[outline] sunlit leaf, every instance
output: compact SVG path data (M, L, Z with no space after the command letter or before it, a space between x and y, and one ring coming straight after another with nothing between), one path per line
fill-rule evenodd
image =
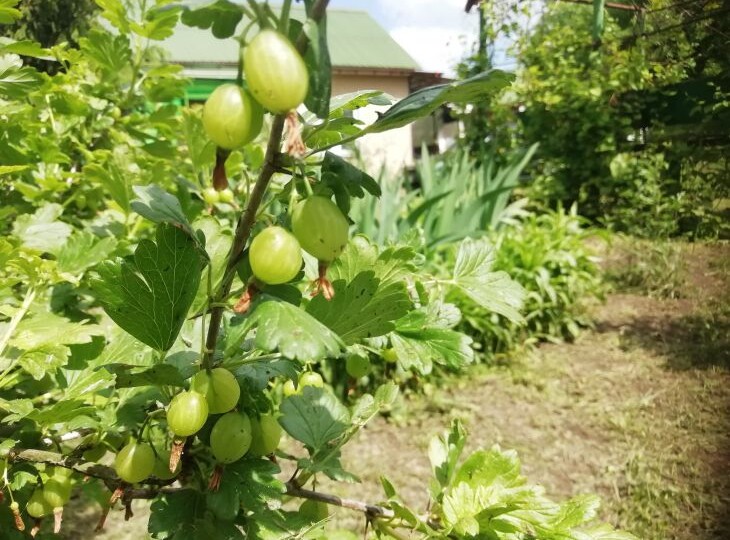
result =
M98 268L98 277L92 280L92 286L104 309L118 325L141 341L160 351L165 351L172 346L183 324L198 287L202 270L202 262L196 245L189 235L174 226L164 223L158 226L155 242L143 240L139 243L133 257L104 262Z

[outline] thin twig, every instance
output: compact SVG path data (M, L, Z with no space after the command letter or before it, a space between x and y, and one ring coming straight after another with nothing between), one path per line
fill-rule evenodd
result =
M290 482L286 484L286 493L291 496L323 502L332 505L350 509L362 512L372 519L380 518L391 519L395 517L394 513L391 509L376 505L373 505L356 500L344 498L329 494L305 489L301 488Z
M102 480L112 492L124 484L111 467L54 452L32 449L24 449L14 448L9 452L8 457L9 462L17 461L21 462L40 463L70 469L83 475ZM392 519L396 516L391 509L361 501L339 497L334 495L301 488L290 482L286 486L286 494L293 497L309 499L365 513L370 519ZM122 497L124 501L139 499L147 500L155 498L161 494L167 494L179 492L190 488L169 486L175 481L162 481L154 478L141 483L146 487L130 488L125 489Z

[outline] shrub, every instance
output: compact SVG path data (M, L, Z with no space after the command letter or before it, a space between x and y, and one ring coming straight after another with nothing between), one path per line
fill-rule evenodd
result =
M603 235L585 227L586 221L578 215L575 205L568 211L561 209L539 214L532 211L513 225L507 226L489 235L495 246L495 270L507 271L526 291L522 323L507 321L502 316L484 311L462 295L449 297L462 309L464 329L480 344L487 358L507 352L523 344L528 345L542 340L553 341L575 338L583 327L590 327L591 320L586 308L591 299L600 299L604 291L597 259L590 246L592 240Z

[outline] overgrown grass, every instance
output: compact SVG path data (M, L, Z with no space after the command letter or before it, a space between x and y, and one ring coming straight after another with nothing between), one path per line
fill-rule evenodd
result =
M683 295L682 285L686 276L686 266L682 256L681 244L668 240L657 240L653 241L629 237L620 235L616 235L613 240L611 257L608 261L606 267L606 277L618 290L622 290L666 298L677 298Z

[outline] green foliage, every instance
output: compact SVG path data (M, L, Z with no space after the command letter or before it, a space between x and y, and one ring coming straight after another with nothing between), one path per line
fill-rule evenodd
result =
M635 156L621 153L614 156L610 164L612 182L611 187L603 197L603 206L608 207L612 206L616 209L605 217L607 225L614 230L652 238L662 238L670 236L677 231L678 224L677 220L681 204L681 198L677 196L669 197L662 191L663 177L668 167L663 154Z
M351 207L351 199L380 193L373 179L332 154L309 160L296 153L279 155L284 113L269 123L269 143L257 140L224 156L206 139L199 110L180 106L186 81L180 77L181 67L164 64L151 43L170 36L179 19L222 35L236 30L221 19L249 19L258 26L290 30L300 47L310 40L306 61L313 80L301 129L316 154L335 141L402 126L450 100L466 101L491 95L510 81L504 73L490 72L459 83L427 89L395 105L370 127L338 122L346 111L385 99L372 91L329 100L329 65L319 4L307 0L308 20L299 25L277 14L267 4L219 2L193 10L165 0L129 4L120 0L96 0L106 23L94 26L75 50L61 43L46 50L31 42L0 43L0 104L5 128L0 135L0 198L0 423L5 440L0 445L0 484L5 499L19 504L0 504L0 528L24 539L25 504L50 475L51 465L83 481L82 500L96 500L109 509L118 500L151 499L148 532L155 538L336 538L305 514L281 510L289 496L318 499L306 486L318 486L322 474L337 482L358 480L342 461L343 448L376 415L393 407L399 387L390 380L366 393L359 387L344 401L315 371L333 365L344 370L348 354L361 354L377 359L388 349L397 359L388 369L427 374L438 364L454 370L474 360L473 339L459 330L460 311L445 299L459 294L483 310L517 323L525 292L505 271L496 268L496 251L484 240L465 239L453 247L454 265L422 268L423 258L409 244L382 248L357 235L338 258L327 265L311 261L287 283L269 287L252 276L247 256L252 236L273 223L289 225L291 208L312 193L336 200L343 211ZM595 503L589 498L554 506L518 475L516 457L493 450L462 459L463 433L455 426L444 462L436 462L439 484L429 508L436 518L425 521L399 501L385 479L387 503L368 515L378 536L400 538L398 529L416 531L424 538L467 538L483 533L500 539L540 529L548 539L569 533L578 538L598 538L582 527ZM269 415L299 444L289 453L276 450L277 459L293 461L297 473L285 475L277 460L247 454L222 468L217 457L229 461L238 455L215 452L225 427L191 385L190 378L217 367L226 368L241 389L233 413L241 441L250 435L241 419ZM123 458L125 484L114 469L83 458L98 448L118 453L132 439L144 445L143 471ZM483 188L497 210L507 201L500 191L515 185L519 172L488 175ZM47 53L64 69L45 75L22 63L20 57ZM232 190L226 197L203 197L212 177L225 172ZM15 3L0 0L0 22L16 18ZM271 182L274 168L292 179ZM286 384L296 379L302 384L291 393ZM304 294L313 282L319 296ZM326 502L344 504L330 495Z
M156 241L142 240L136 248L133 259L107 261L98 266L98 277L91 284L96 297L114 322L141 341L160 351L166 351L173 345L184 322L200 282L202 266L195 244L187 234L169 225L157 228Z
M568 212L561 209L544 213L527 213L514 223L490 235L495 247L494 269L508 270L512 278L526 290L522 313L524 321L520 322L506 320L495 311L489 313L471 303L464 296L448 297L462 308L464 326L474 338L481 341L481 347L487 357L508 351L523 344L530 344L540 340L574 339L583 327L590 326L591 321L585 309L591 298L600 298L603 290L599 267L590 247L591 240L595 240L596 232L584 228L585 222L578 214L575 206Z
M27 40L38 43L42 48L50 47L65 41L73 45L77 45L79 37L85 35L92 25L92 19L97 13L98 5L92 0L24 0L8 2L10 5L17 4L18 11L13 15L7 11L9 16L3 17L2 10L8 10L7 6L0 9L0 24L10 24L3 29L3 34L18 40ZM45 67L53 64L36 64Z
M416 227L420 230L426 249L431 250L499 226L500 222L508 217L510 212L509 202L512 192L519 185L522 173L537 149L537 144L524 151L516 151L506 158L504 165L498 166L495 160L483 158L479 165L465 153L455 150L439 158L431 157L425 147L416 170L417 189L412 189L410 179L403 175L395 181L384 178L380 180L382 195L377 204L371 201L356 201L353 211L359 230L381 243L405 239Z
M425 538L442 538L446 536L460 538L528 538L535 534L541 539L554 540L566 538L631 540L634 536L605 525L592 524L600 502L593 496L577 496L561 504L554 503L546 497L542 486L529 484L521 474L521 465L514 451L502 451L497 445L488 450L480 450L463 459L462 454L466 436L460 424L456 421L447 433L432 440L429 446L429 456L432 468L430 516L426 523L403 507L396 491L388 481L383 482L386 493L398 516L406 521L416 531L423 532Z
M650 0L645 11L629 12L603 8L598 0L593 7L551 3L537 24L523 31L517 40L516 55L519 59L516 84L490 103L491 124L480 131L482 138L487 134L497 150L539 142L541 146L534 164L535 188L532 194L551 206L560 201L566 207L577 201L583 215L641 235L682 235L719 237L727 234L723 204L727 197L727 139L720 125L727 123L727 55L717 55L721 33L727 22L720 2L695 3L688 10L664 0Z

